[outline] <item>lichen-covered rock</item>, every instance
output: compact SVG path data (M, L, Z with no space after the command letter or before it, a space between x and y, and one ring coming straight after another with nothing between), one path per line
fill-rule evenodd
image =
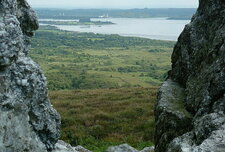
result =
M225 0L200 0L199 8L193 17L191 23L186 26L179 38L172 55L172 69L169 73L169 79L161 88L160 92L164 92L164 96L159 95L158 101L156 105L156 134L155 138L156 142L156 152L200 152L198 151L207 152L207 151L216 152L225 151L224 143L225 133L224 127L225 121L225 59ZM177 102L177 96L182 96L183 98L180 103L183 105L182 111L186 113L182 120L184 124L181 126L181 121L173 121L182 115L176 113L180 111L170 105ZM183 91L177 91L171 96L171 91L167 90L174 87L174 83L178 86L182 88ZM167 105L162 111L162 103ZM171 113L174 116L171 118ZM166 124L172 124L173 124L169 126Z
M186 110L184 105L185 95L185 90L178 83L174 82L170 79L166 80L168 81L165 81L159 91L158 96L158 100L155 111L156 119L157 120L156 125L155 137L155 142L159 144L156 145L156 149L161 152L165 151L165 150L171 140L172 141L175 137L179 136L188 131L191 130L192 126L190 123L192 120L192 115Z
M38 23L36 15L25 0L0 0L0 85L0 148L2 152L44 152L51 151L54 147L59 138L60 118L58 114L49 102L47 93L46 80L39 66L28 57L27 56L29 49L29 37L33 35L33 31L38 28Z

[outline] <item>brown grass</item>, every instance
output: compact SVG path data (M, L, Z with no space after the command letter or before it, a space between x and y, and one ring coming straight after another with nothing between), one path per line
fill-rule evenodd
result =
M110 89L85 90L51 91L49 95L52 103L61 115L62 119L62 139L74 145L80 144L89 148L95 151L101 151L99 147L103 146L105 148L108 142L108 145L113 144L128 143L137 148L143 148L147 143L151 144L153 142L154 124L154 104L156 97L157 87L153 87L151 88L132 88Z

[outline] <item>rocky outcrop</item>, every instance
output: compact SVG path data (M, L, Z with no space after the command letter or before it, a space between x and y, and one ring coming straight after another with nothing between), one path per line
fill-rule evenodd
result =
M155 110L156 116L156 127L155 138L156 146L155 151L158 152L208 152L206 151L215 152L225 151L225 68L225 0L200 0L200 5L190 24L186 25L185 29L180 36L172 54L172 69L169 73L169 78L163 84L159 92L158 98Z
M58 139L60 132L59 133L60 125L60 118L57 112L52 107L48 99L46 80L40 68L32 59L27 56L29 49L29 37L33 35L33 30L38 29L38 22L35 14L25 0L0 0L0 85L0 148L2 152L45 152L53 150Z

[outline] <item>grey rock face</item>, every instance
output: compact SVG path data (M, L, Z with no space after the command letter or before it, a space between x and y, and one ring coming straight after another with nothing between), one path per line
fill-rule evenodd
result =
M167 79L169 80L165 81L159 91L158 96L158 101L156 105L155 113L156 117L156 128L155 135L156 139L155 142L158 143L156 147L158 151L163 152L166 148L167 147L169 142L173 140L174 138L183 134L190 130L191 130L192 126L191 127L190 123L192 120L192 116L185 108L184 104L185 96L185 92L184 88L177 83L171 80L171 79Z
M155 152L207 152L207 151L216 152L225 151L224 140L225 136L224 132L225 116L225 51L225 0L200 0L200 5L190 24L186 25L185 29L180 36L172 54L172 69L169 74L169 79L165 82L161 88L155 110L156 112L156 132L155 136L156 146Z
M0 85L0 138L0 150L6 152L43 152L51 151L54 147L59 138L60 118L57 112L52 107L48 99L46 80L39 66L28 57L27 56L29 49L29 37L32 36L33 31L38 28L38 23L36 15L25 0L0 0Z

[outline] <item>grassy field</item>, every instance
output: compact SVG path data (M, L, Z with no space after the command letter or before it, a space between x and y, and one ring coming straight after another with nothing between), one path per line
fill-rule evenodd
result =
M48 81L48 86L50 90L75 89L85 89L108 88L135 87L145 87L158 86L165 78L170 67L170 58L174 44L174 42L153 40L142 38L128 37L124 37L117 35L105 35L89 33L81 33L61 31L55 29L51 27L42 27L36 34L32 41L32 47L30 55L34 60L40 64L44 71Z
M61 139L62 139L73 145L81 145L95 152L103 152L107 147L124 143L128 143L138 149L140 149L153 144L154 126L154 104L156 97L157 87L152 87L150 88L132 88L110 89L81 90L59 91L50 91L50 99L54 106L61 115L62 119L62 126Z

